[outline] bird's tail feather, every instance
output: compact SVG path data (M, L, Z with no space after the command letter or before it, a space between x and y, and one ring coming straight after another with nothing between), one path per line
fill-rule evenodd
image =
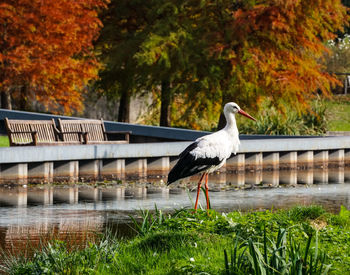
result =
M191 162L185 158L183 158L179 160L169 173L168 176L168 180L167 185L169 185L174 182L178 180L186 177L190 175L188 175L188 169L190 165L191 167Z

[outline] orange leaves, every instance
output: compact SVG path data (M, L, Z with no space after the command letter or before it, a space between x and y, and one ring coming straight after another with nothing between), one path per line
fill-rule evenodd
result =
M67 0L22 0L18 1L6 0L0 6L0 48L1 52L0 61L0 68L2 72L0 76L1 90L13 90L13 97L22 96L17 90L23 87L41 102L52 110L60 110L62 105L65 113L69 113L76 109L81 109L81 91L86 88L88 81L97 78L97 70L99 66L93 51L93 41L97 38L101 24L97 16L100 9L106 6L106 0L71 1Z
M237 100L246 98L245 94L254 89L265 95L274 95L275 99L283 101L300 102L301 106L305 106L305 102L314 95L315 91L320 90L325 93L329 92L330 86L335 84L336 80L330 75L324 72L324 68L318 63L326 50L323 42L334 37L334 32L343 28L349 18L346 14L346 8L342 5L340 0L326 0L322 1L314 0L307 1L283 0L263 0L255 5L244 5L237 10L232 12L234 19L229 21L224 25L229 28L234 36L225 39L227 44L222 43L222 48L231 49L235 52L236 56L226 57L234 68L236 83L227 89L231 89L231 98Z

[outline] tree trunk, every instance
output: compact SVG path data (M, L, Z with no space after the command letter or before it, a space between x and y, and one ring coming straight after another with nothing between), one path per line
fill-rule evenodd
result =
M217 128L217 130L220 130L224 128L226 124L226 121L225 117L223 113L221 113L220 116Z
M11 97L11 96L8 90L6 91L1 92L1 108L6 109L12 110Z
M120 100L118 116L118 121L120 122L124 122L129 123L130 121L130 94L128 91L128 89L123 89L122 94Z
M28 100L28 92L26 84L25 86L24 84L21 88L20 94L20 98L18 100L15 105L19 110L25 111L29 111Z
M223 92L222 98L222 102L223 104L222 109L219 120L217 128L217 130L220 130L224 128L226 124L226 120L225 117L223 113L223 108L225 104L231 101L232 101L232 99L228 94L224 93Z
M161 105L160 122L160 126L170 127L170 107L171 95L170 82L166 80L167 81L162 81L161 86Z

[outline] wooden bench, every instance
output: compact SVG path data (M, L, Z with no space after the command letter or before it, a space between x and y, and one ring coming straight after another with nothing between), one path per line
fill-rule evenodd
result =
M4 118L7 133L9 138L10 146L48 145L66 145L83 144L83 133L80 133L80 141L71 141L67 142L63 141L62 133L57 129L54 119L48 120L20 120Z
M60 133L56 127L54 119L50 120L19 120L4 118L7 133L9 138L10 146L16 146L39 145L57 145L68 144L64 143L60 140ZM74 142L73 144L78 144L80 143Z
M54 120L35 120L37 121L29 120L14 120L5 118L5 124L9 138L10 146L38 145L43 144L52 144L58 142L58 131L56 128Z
M129 139L131 132L127 131L112 131L106 132L104 124L103 119L99 120L90 119L78 120L64 120L58 119L58 127L62 135L63 141L68 142L72 142L81 141L81 137L83 137L82 143L87 144L98 144L129 143ZM122 137L122 139L116 140L111 140L108 138L112 135Z

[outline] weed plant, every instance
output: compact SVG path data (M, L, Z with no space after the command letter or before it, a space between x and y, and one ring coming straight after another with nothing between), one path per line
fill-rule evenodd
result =
M140 222L135 218L131 215L129 216L132 221L133 225L133 231L134 229L138 235L144 236L148 233L155 230L159 226L161 225L165 218L161 210L158 210L157 206L155 204L155 214L152 214L150 210L140 210L139 213L141 217L141 222Z
M298 206L288 210L266 211L242 213L238 211L225 214L213 210L196 212L182 209L166 215L159 209L152 211L141 211L141 220L135 219L133 228L139 233L136 237L126 240L108 236L102 240L89 243L82 248L76 249L68 247L66 243L54 241L39 251L30 259L13 259L3 270L10 274L346 274L350 269L350 211L343 207L337 215L329 213L319 206L303 207Z
M275 240L271 239L266 236L266 230L264 230L264 235L262 243L254 242L250 237L247 241L245 240L239 244L239 237L237 237L229 260L227 251L224 249L225 267L226 275L239 274L269 274L273 275L282 274L327 274L331 266L326 264L326 254L323 252L319 252L317 234L313 252L310 248L312 239L312 233L308 238L305 247L296 241L290 233L288 237L289 241L287 242L287 229L280 229Z

